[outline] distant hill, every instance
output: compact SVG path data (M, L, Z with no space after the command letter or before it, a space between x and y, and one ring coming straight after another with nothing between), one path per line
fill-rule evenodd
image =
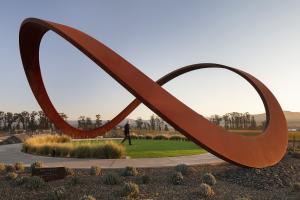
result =
M299 129L300 127L300 112L294 112L288 111L284 111L284 114L288 124L289 129L290 128L295 128ZM265 119L265 113L261 113L263 114L258 114L254 115L255 119L258 124L261 124Z

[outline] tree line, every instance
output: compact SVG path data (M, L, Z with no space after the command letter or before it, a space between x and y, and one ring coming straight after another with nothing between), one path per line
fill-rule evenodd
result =
M0 111L0 130L7 132L15 132L19 130L24 131L50 130L54 131L58 131L54 124L50 121L43 111L35 111L29 112L25 111L18 113L6 112ZM210 122L217 125L222 126L226 129L254 129L261 128L261 126L257 126L254 116L249 114L248 112L244 113L232 112L226 114L222 116L216 115L211 116L209 119ZM169 131L170 127L166 122L157 116L151 115L149 120L144 120L139 116L130 127L140 130L167 131ZM100 114L96 114L95 119L89 118L91 117L80 116L77 121L77 126L79 129L88 130L95 128L101 127L104 123L102 119ZM62 118L67 121L68 117L65 113L59 113Z
M248 112L244 113L232 112L230 113L226 113L226 114L222 116L216 115L212 115L209 119L211 123L224 127L226 129L254 129L261 128L261 126L258 126L255 119L253 115L250 115Z

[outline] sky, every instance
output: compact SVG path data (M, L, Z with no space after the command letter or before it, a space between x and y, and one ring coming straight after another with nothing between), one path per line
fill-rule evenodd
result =
M15 112L41 110L32 93L25 76L19 52L18 39L19 28L23 20L29 17L44 19L73 27L86 33L108 46L139 69L154 81L177 68L196 63L217 63L241 69L253 75L264 83L276 97L284 110L293 111L300 111L300 36L300 1L285 0L243 1L238 0L218 1L199 1L162 0L143 1L139 0L83 1L14 1L0 1L0 95L0 110ZM103 119L111 119L135 98L118 83L78 50L53 32L48 32L43 38L40 51L40 60L43 78L49 95L58 112L64 112L72 119L76 119L81 115L92 117L99 113ZM200 114L206 116L235 111L240 112L261 113L265 112L263 104L255 90L242 78L228 71L220 69L204 69L185 74L167 83L163 88ZM128 118L148 118L154 113L142 104Z

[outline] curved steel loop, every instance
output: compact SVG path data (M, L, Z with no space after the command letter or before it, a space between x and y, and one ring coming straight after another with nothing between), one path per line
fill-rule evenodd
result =
M66 134L76 138L95 137L103 134L111 129L121 121L141 103L143 103L163 119L183 134L207 150L219 157L227 161L243 166L260 168L276 164L284 156L287 146L287 124L282 110L277 100L268 88L261 82L251 75L238 69L218 64L209 63L197 64L184 67L167 74L156 82L152 80L139 70L120 56L100 42L80 31L64 25L33 18L25 19L21 26L19 36L20 51L23 64L26 75L31 88L40 106L52 122ZM110 122L99 128L92 130L81 130L71 126L61 118L50 100L44 85L40 69L39 58L39 48L42 37L48 30L52 30L72 44L91 59L137 98L132 102ZM180 75L190 71L203 68L221 68L229 70L241 76L245 79L253 86L260 96L265 106L267 119L267 126L263 134L251 137L233 134L217 126L212 124L206 119L174 97L160 86Z

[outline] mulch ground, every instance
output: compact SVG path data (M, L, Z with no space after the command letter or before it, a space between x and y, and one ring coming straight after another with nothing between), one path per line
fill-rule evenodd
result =
M170 179L171 174L175 171L173 167L161 168L138 169L139 174L145 174L151 177L149 184L139 184L139 178L140 177L121 177L122 182L118 185L105 185L103 182L103 175L99 176L90 176L88 170L76 170L80 181L78 184L71 184L72 177L68 177L62 180L48 182L44 187L34 190L30 190L23 186L19 186L13 181L6 180L4 174L0 176L0 199L8 200L12 199L17 200L28 199L33 200L46 199L48 192L57 187L63 186L65 189L64 199L71 200L79 200L82 196L86 194L94 196L97 200L108 199L125 199L122 195L122 187L125 182L133 181L139 185L140 192L137 199L177 199L179 200L188 199L192 200L197 199L204 199L200 193L199 188L203 174L207 172L211 172L216 177L217 183L212 187L216 195L209 199L216 200L234 200L242 197L254 200L300 200L300 192L293 191L293 184L300 181L300 159L287 154L282 161L275 166L259 170L257 169L248 169L239 167L229 164L225 164L214 166L197 166L189 167L189 174L184 176L184 183L181 185L173 185ZM111 171L121 174L121 170L103 170L102 175ZM30 175L25 172L19 175L21 176Z

